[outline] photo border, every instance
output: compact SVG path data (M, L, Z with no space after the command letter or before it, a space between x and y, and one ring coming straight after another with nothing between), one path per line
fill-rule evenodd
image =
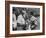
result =
M42 10L42 6L38 6L30 5L26 5L14 4L10 4L10 34L16 34L26 33L35 33L42 32L42 14L43 16ZM12 28L12 10L13 12L12 7L17 7L28 8L40 8L40 21L39 19L40 23L40 29L38 30L27 30L25 31L26 30L18 31L20 32L18 33L19 32L17 31L13 31Z
M23 36L27 36L40 35L44 35L45 33L45 7L44 3L40 3L30 2L25 2L13 1L5 1L5 37L14 37ZM42 22L43 20L42 25L42 33L38 32L40 33L30 33L18 34L10 34L10 11L9 7L10 9L10 4L15 4L28 5L34 5L43 6L43 13L42 20L43 18Z

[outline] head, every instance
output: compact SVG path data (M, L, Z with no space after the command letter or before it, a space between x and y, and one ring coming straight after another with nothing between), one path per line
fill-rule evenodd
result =
M34 14L32 11L31 13L32 17Z

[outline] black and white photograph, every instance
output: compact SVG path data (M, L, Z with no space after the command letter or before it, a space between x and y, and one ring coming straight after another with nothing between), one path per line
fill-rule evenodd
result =
M14 32L12 33L19 33L17 32L22 33L28 33L26 32L31 33L29 32L34 33L36 30L36 34L38 32L42 32L42 6L38 6L26 5L14 5L16 4L12 5L14 4L10 5L10 29L12 32L10 33Z
M40 8L29 8L17 7L13 7L12 10L12 27L13 29L11 30L15 31L19 30L17 31L26 30L39 30L40 28Z
M6 17L5 20L6 18L5 23L6 23L5 28L6 34L5 32L6 35L4 36L9 37L14 37L25 36L29 36L40 35L44 35L45 31L44 27L45 29L45 15L44 8L45 10L44 5L44 3L40 3L30 2L26 2L12 1L7 1L6 4L5 8L6 7L5 13L6 11L5 16Z

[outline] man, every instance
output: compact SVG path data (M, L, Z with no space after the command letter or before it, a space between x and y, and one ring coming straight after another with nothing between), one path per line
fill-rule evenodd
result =
M31 24L31 28L30 26L31 30L33 30L37 27L38 23L37 19L34 15L32 11L31 13L31 19L30 17Z
M13 30L17 30L17 25L15 13L13 13L12 16L12 22Z
M21 12L18 17L17 20L17 30L27 30L23 27L25 27L25 20L23 16L23 12Z

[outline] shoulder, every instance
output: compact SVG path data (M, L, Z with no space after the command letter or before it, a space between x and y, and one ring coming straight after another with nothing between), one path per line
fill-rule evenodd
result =
M17 16L20 17L22 17L22 15Z
M37 18L33 16L31 18L33 19Z
M33 21L38 19L34 16L32 16L31 19Z

